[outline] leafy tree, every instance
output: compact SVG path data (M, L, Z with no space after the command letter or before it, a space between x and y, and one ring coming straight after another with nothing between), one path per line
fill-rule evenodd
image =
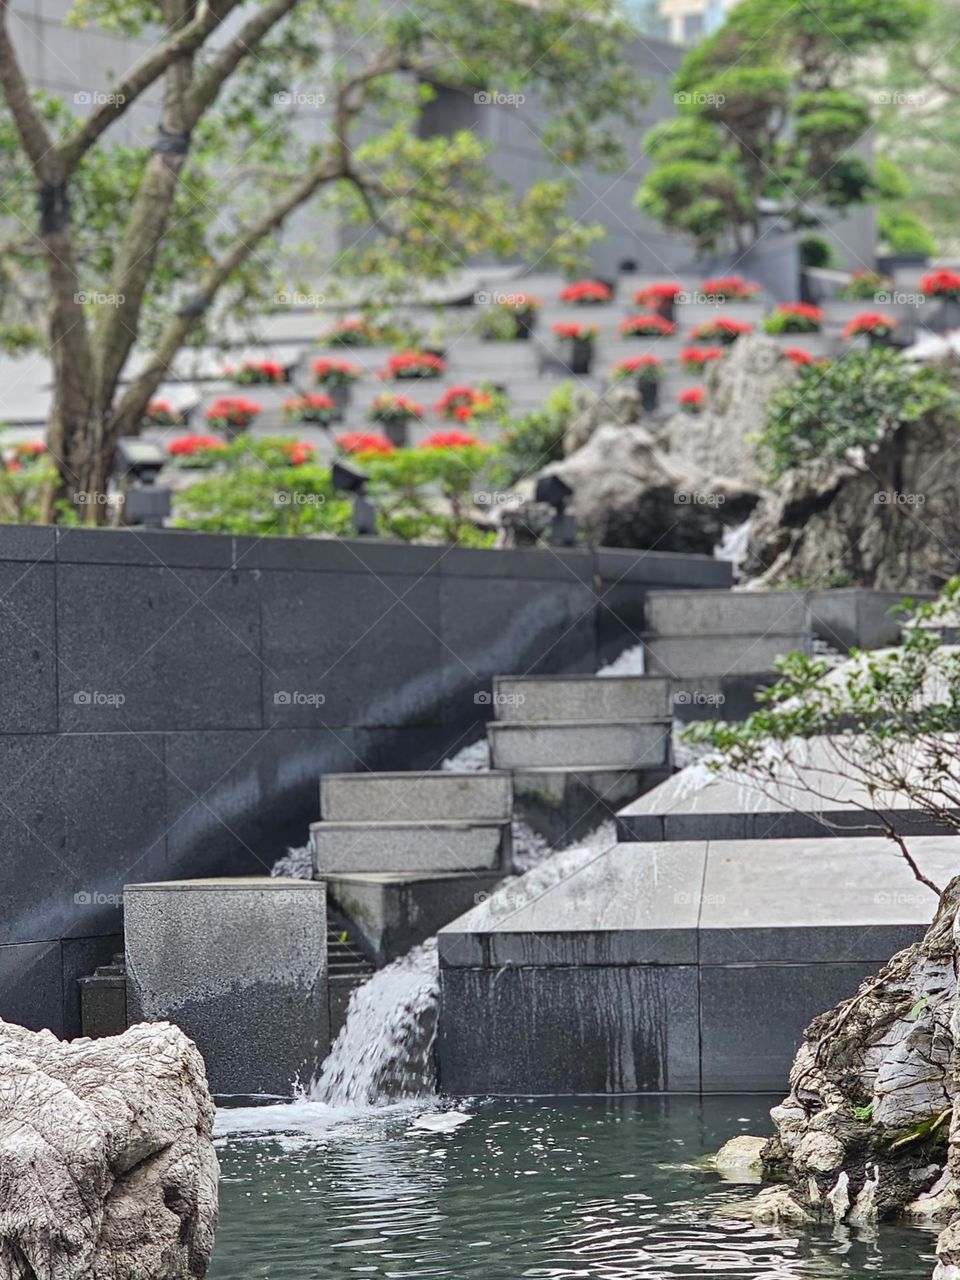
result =
M278 283L318 293L318 262L297 269L300 256L278 241L284 225L301 206L313 201L322 226L345 221L356 226L356 243L335 268L378 277L384 292L417 276L439 276L472 254L574 256L595 233L564 214L569 187L562 180L537 182L516 202L491 180L484 147L471 130L433 136L419 127L422 109L443 85L525 96L545 106L544 145L566 165L616 163L615 123L638 103L639 87L622 58L626 26L605 16L601 0L548 0L533 7L508 0L423 0L370 13L347 0L208 0L78 0L70 20L129 35L150 34L150 50L112 84L91 90L92 108L85 118L30 86L0 3L0 177L6 194L0 226L0 336L9 348L41 341L53 360L55 391L48 439L59 470L46 507L103 492L117 438L138 431L146 405L182 349L270 302ZM154 142L142 147L116 141L117 127L150 89L161 96ZM329 288L335 271L326 252L320 292Z
M745 0L733 9L724 25L685 57L674 82L678 119L657 126L645 137L645 147L654 164L637 194L638 206L670 228L686 233L701 251L714 251L731 243L741 252L761 235L763 202L774 202L793 225L808 226L820 220L820 211L868 202L876 193L874 172L857 150L872 121L867 95L853 85L851 76L858 59L894 42L907 40L924 25L927 0L824 0L815 6L784 0Z
M853 653L850 662L831 673L825 661L795 652L779 662L780 680L759 696L763 706L741 723L701 722L685 731L686 740L708 745L713 751L706 764L715 772L740 776L761 793L777 789L786 775L791 792L827 802L834 798L836 778L856 784L862 798L851 802L876 818L907 859L918 879L939 892L919 871L905 837L884 813L894 802L932 820L945 831L960 834L960 649L942 643L943 632L955 630L960 616L960 577L947 582L936 600L920 604L907 600L899 607L912 615L901 646L876 652ZM809 752L810 739L820 739L818 752Z

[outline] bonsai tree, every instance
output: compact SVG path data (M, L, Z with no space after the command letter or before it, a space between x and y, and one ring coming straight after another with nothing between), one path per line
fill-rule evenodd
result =
M820 210L841 209L870 200L876 192L874 173L856 149L872 123L868 96L851 86L851 71L858 58L912 37L926 21L926 0L826 0L817 6L795 5L788 0L741 0L721 28L685 57L674 82L678 118L657 124L645 136L645 149L654 164L637 194L638 206L669 228L688 234L699 251L745 250L761 235L763 204L778 208L795 227L816 224Z
M384 292L418 277L441 276L470 253L512 257L543 252L569 271L597 229L577 224L564 213L569 187L562 181L537 181L516 201L491 179L484 146L471 130L420 136L419 116L440 85L461 87L484 111L487 85L536 97L547 122L543 144L569 168L589 159L604 166L618 159L612 123L639 102L638 87L622 56L626 31L597 1L551 0L533 7L500 0L424 0L384 10L373 27L361 9L327 0L213 0L197 7L180 0L75 0L71 21L144 38L149 50L108 85L90 86L88 114L32 86L11 33L7 5L0 5L0 172L3 180L0 339L9 351L36 344L52 358L54 390L48 441L58 474L48 496L47 516L78 501L97 519L118 437L138 430L146 408L183 347L256 310L283 304L297 288L314 297L351 270L379 278ZM302 269L298 252L278 239L290 216L310 201L322 203L324 216L357 226L356 247L333 262L328 255ZM133 105L160 98L154 139L140 146L118 140Z

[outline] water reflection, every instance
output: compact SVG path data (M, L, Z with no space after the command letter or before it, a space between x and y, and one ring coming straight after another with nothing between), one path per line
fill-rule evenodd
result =
M794 1280L818 1277L911 1279L931 1275L934 1233L912 1227L863 1232L825 1228L801 1235L719 1218L717 1209L751 1192L698 1169L693 1161L737 1132L766 1132L768 1099L642 1099L486 1101L466 1106L476 1118L449 1135L412 1129L412 1110L330 1113L327 1126L279 1107L239 1124L290 1128L293 1132L230 1136L222 1141L221 1229L210 1280L350 1280L359 1277L405 1280L416 1277L563 1280L672 1280L709 1274L741 1280Z

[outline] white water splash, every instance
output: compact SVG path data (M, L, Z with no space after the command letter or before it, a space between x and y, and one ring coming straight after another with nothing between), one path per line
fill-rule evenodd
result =
M735 566L741 565L746 558L748 550L752 519L749 518L739 526L729 527L724 530L721 541L714 549L713 554L716 559L730 562Z
M599 669L596 674L601 677L616 676L645 675L645 648L643 644L638 644L625 650L612 662Z
M313 867L311 850L309 845L301 847L288 848L286 854L280 857L273 865L270 871L271 877L278 877L308 880L313 879Z
M441 766L442 770L459 772L470 771L482 771L490 769L490 754L488 740L484 738L463 748L453 756L444 760Z
M380 970L351 992L346 1019L317 1079L309 1089L309 1098L336 1107L369 1107L385 1100L430 1095L436 1086L433 1058L439 991L437 943L434 937Z

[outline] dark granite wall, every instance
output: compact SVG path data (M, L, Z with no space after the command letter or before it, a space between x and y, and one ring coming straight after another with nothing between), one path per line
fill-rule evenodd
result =
M726 586L730 566L704 558L626 551L479 551L370 542L309 542L164 532L65 530L6 527L0 533L0 1017L69 1035L78 1033L76 979L107 960L120 944L123 882L265 871L288 843L303 843L317 811L320 773L370 768L429 768L481 734L489 708L473 700L496 673L590 671L632 642L642 627L644 587Z

